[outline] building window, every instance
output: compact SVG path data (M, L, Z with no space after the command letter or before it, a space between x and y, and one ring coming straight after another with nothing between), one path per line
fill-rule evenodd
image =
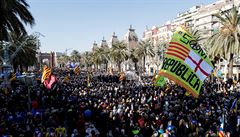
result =
M152 66L150 69L151 74L152 73L153 73L154 70Z

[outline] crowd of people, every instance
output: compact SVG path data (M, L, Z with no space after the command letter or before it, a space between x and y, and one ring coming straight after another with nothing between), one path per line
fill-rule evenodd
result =
M57 73L58 82L56 88L48 90L40 83L31 87L20 83L14 85L10 91L2 90L0 94L0 136L51 137L140 137L203 137L207 136L216 137L222 134L234 137L240 136L240 124L239 97L240 93L236 91L230 92L216 92L217 85L209 80L205 82L204 90L200 94L199 98L195 98L190 95L185 94L185 89L169 81L165 87L157 87L146 84L137 84L133 81L119 81L119 76L105 75L92 76L90 79L86 74L74 75L75 74ZM145 78L142 83L149 83L150 79ZM68 80L63 80L66 75L70 75ZM29 100L28 95L30 95L31 103L29 108Z

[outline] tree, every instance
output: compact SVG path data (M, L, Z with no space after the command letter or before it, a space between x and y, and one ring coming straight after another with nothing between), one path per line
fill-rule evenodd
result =
M213 34L208 40L209 46L211 47L209 51L209 54L211 58L213 58L217 56L223 56L224 58L229 60L229 77L232 78L233 74L233 56L235 55L239 55L240 51L239 41L240 39L239 26L240 20L240 16L238 12L237 7L234 6L230 11L222 12L215 14L215 17L217 17L221 26L218 31Z
M66 54L65 54L61 55L61 56L57 58L58 63L61 64L61 67L65 66L70 59L70 57Z
M103 54L102 56L103 52L103 49L98 47L94 49L93 54L93 59L92 57L93 61L93 62L95 66L97 70L98 68L98 66L101 65L103 58Z
M101 67L101 64L105 64L105 70L107 71L108 64L110 56L109 58L109 48L107 47L101 47L99 48L100 47L96 48L93 52L93 61L96 66L97 66L96 68L98 69L99 64Z
M111 61L110 60L110 48L108 47L103 47L103 60L101 61L105 64L105 68L106 72L108 69L108 65Z
M10 38L10 40L8 44L9 50L8 50L10 58L9 62L13 67L15 72L16 70L16 69L19 65L21 68L21 72L23 66L27 68L29 67L27 66L32 66L36 64L37 62L36 53L37 55L37 50L39 49L40 43L37 35L21 35L19 36L14 33L11 33ZM3 55L4 49L3 51L3 47L0 47L0 54Z
M153 48L153 46L150 40L146 40L148 41L140 41L140 42L136 50L137 50L136 53L137 51L137 56L143 60L143 67L145 70L146 61L146 57L154 57L155 55Z
M155 54L156 56L157 54L158 59L157 57L157 62L159 62L155 65L157 65L157 69L160 65L160 62L162 62L164 57L164 55L166 51L168 45L167 42L158 42L156 47Z
M34 19L32 15L28 10L29 6L26 1L27 0L0 0L0 41L2 40L9 41L10 33L8 32L13 32L18 36L22 35L26 35L27 33L25 29L24 24L28 24L32 26L34 23Z
M189 32L193 37L196 41L198 43L204 43L204 40L207 39L203 37L205 31L203 30L199 30L195 28L192 28L188 30Z
M74 62L79 62L81 58L80 54L77 50L73 50L71 54L71 60Z
M92 53L87 51L83 53L82 57L82 61L85 65L85 66L89 72L89 67L93 64L92 57Z
M126 60L127 60L128 57L126 44L122 41L121 42L117 42L114 44L113 44L111 49L110 50L110 56L112 60L116 63L118 67L118 70L120 73L121 69L121 63Z
M137 64L139 60L138 57L136 50L137 51L136 49L131 49L130 54L129 56L128 54L129 58L133 61L131 62L134 62L135 71L138 71L138 65Z

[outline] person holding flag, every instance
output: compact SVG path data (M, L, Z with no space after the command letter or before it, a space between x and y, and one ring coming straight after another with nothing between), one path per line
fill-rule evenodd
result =
M52 74L52 72L50 68L46 66L44 66L42 74L41 82L44 84L45 88L47 88L49 90L53 89L51 88L54 87L56 87L56 84L55 84L57 81L56 77ZM56 88L53 88L54 89Z

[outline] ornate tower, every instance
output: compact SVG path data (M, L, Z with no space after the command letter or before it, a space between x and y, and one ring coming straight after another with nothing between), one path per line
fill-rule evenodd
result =
M98 46L95 40L92 47L92 51L94 51L97 47L98 49Z
M100 45L102 49L103 48L108 48L108 46L107 42L104 38L104 36Z
M132 25L130 25L130 27L128 31L125 36L125 41L127 45L127 47L129 50L135 48L136 48L138 40L137 33L136 35L135 29L132 28Z
M126 34L124 39L129 53L131 50L131 49L135 49L136 48L138 43L138 39L137 35L135 31L136 30L132 28L132 25L130 25L130 27L127 33ZM134 70L134 64L131 59L129 59L124 63L124 65L125 63L124 68L125 71Z
M114 31L111 39L110 40L110 44L108 45L112 47L112 45L116 44L118 41L119 43L119 41L116 35L115 36L115 32Z

